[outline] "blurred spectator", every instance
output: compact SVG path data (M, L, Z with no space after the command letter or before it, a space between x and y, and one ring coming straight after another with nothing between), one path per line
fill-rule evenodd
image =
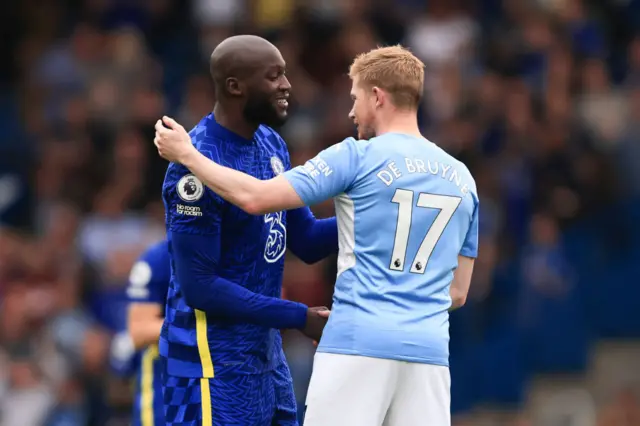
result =
M640 424L640 405L637 394L631 389L624 389L615 395L610 402L606 405L602 411L598 422L598 426L628 426Z
M602 149L607 149L618 140L626 121L627 109L626 99L621 91L612 89L606 65L602 60L593 59L586 61L582 69L582 95L578 98L577 110L583 126L590 132L592 137L596 140Z

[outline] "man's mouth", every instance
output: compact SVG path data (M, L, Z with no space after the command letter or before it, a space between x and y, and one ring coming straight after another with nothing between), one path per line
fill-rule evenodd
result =
M283 109L287 109L288 107L288 100L289 96L287 93L276 98L276 104L279 108Z

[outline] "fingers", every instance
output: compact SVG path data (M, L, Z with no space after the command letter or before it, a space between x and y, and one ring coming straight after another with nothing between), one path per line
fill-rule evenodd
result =
M155 132L154 144L156 147L160 156L169 161L176 162L180 162L181 154L184 154L187 149L195 149L190 143L190 137L183 127L179 123L167 116L163 116L162 119L157 120L154 126Z
M163 116L162 118L162 122L168 127L174 130L180 130L180 131L184 130L182 126L172 118L167 116Z
M170 129L165 128L162 121L161 120L157 120L154 127L156 131L156 132L161 134L166 132Z
M331 311L327 309L325 310L318 310L317 313L320 316L324 318L329 318Z
M162 158L167 159L168 159L164 150L160 143L160 137L156 132L156 136L154 139L154 145L156 146L158 153Z

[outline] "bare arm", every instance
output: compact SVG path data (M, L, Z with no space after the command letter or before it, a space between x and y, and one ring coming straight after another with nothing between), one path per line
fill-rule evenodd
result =
M198 152L191 142L191 138L184 128L174 120L168 117L164 117L155 124L156 136L154 142L161 156L170 161L184 165L207 186L221 197L245 211L255 215L292 209L304 206L304 204L293 188L285 178L281 176L264 181L230 168L217 164Z
M161 329L163 322L161 305L154 303L132 303L129 308L127 325L130 336L136 349L140 349L152 344L158 343Z
M465 304L471 281L475 259L460 255L458 258L458 267L455 271L453 280L450 289L450 295L452 300L452 304L449 310L453 310L461 307Z
M304 204L288 181L281 175L269 180L261 180L236 170L219 165L207 158L194 149L189 154L184 156L182 164L198 177L203 183L220 196L248 213L256 215L302 207Z

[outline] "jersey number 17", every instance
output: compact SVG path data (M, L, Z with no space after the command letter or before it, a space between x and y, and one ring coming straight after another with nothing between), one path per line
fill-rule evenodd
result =
M453 215L462 201L461 197L440 195L425 193L419 193L416 205L423 208L437 209L439 211L433 223L427 232L411 264L410 272L424 275L429 258ZM391 202L398 204L398 215L393 250L390 265L390 270L403 271L405 267L406 254L411 226L414 201L414 191L403 189L396 189Z

